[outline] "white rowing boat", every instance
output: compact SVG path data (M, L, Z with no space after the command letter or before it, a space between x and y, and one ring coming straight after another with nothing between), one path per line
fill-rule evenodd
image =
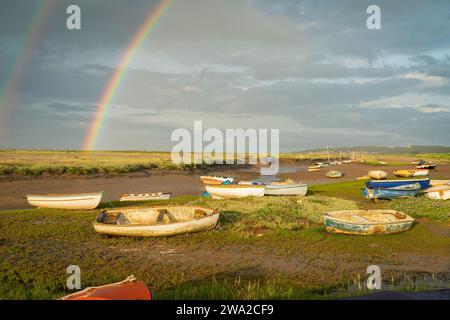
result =
M212 197L217 199L226 198L240 198L252 196L259 197L264 195L265 186L253 185L207 185L206 190Z
M431 199L440 200L446 200L450 199L450 185L439 185L431 187L425 190L426 195Z
M138 201L159 200L166 200L171 198L172 193L171 193L157 192L159 193L155 193L135 194L125 194L121 196L120 201Z
M110 235L125 236L150 237L169 236L204 231L214 228L217 224L220 213L214 209L192 206L160 206L156 207L120 208L101 212L93 224L94 228L97 233Z
M378 180L384 179L387 178L388 175L387 172L380 170L372 170L368 172L368 176L373 179Z
M301 196L305 196L307 192L308 189L308 185L303 183L280 184L276 184L272 183L272 184L266 186L266 188L263 195L282 196L292 195Z
M87 210L96 208L99 204L102 198L103 192L96 193L70 194L57 194L35 195L25 195L30 205L42 208L74 209L83 209Z

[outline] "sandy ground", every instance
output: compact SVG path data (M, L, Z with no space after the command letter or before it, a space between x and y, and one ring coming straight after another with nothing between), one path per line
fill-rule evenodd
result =
M168 171L152 170L147 172L142 172L118 176L106 177L60 177L28 178L4 177L0 178L0 210L19 209L30 208L25 199L25 194L66 193L79 193L104 191L103 202L118 200L123 193L168 192L172 192L174 196L185 195L200 195L204 189L200 182L199 176L205 173L191 173L176 171ZM333 183L340 181L354 181L357 177L365 175L372 167L362 164L346 164L322 169L316 172L307 172L308 164L299 164L292 161L283 161L280 165L280 171L276 178L283 179L289 178L305 182L312 185L316 184ZM250 180L260 178L258 166L252 166L239 169L222 169L208 172L208 174L231 176L238 180ZM441 164L430 174L430 178L443 179L450 179L450 164ZM392 172L398 169L409 169L413 166L381 166L375 168L388 172L391 178L395 177ZM339 179L326 178L325 173L329 170L338 170L344 172L345 176Z

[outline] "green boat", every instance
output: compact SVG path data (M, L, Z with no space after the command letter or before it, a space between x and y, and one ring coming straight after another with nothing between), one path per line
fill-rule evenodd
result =
M324 214L323 219L327 231L331 233L351 234L360 235L389 234L396 233L408 230L412 227L414 220L413 218L401 212L393 210L347 210L343 211L335 211Z

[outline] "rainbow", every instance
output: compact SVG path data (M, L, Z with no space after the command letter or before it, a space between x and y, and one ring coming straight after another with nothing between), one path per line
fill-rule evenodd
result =
M90 151L94 149L105 118L105 116L125 74L128 66L132 60L136 52L150 32L154 29L161 17L169 6L172 0L160 0L158 4L152 9L144 22L140 27L122 56L116 69L106 86L97 105L97 109L88 129L88 133L85 140L83 150Z
M44 29L47 20L56 4L56 0L41 0L37 2L34 12L25 29L21 37L19 52L14 63L13 63L5 82L0 89L0 113L2 114L0 127L4 128L8 122L8 112L13 102L13 97L18 88L21 78L26 69L26 64L32 54L34 48L38 42ZM5 129L3 129L4 131L2 135L6 134Z

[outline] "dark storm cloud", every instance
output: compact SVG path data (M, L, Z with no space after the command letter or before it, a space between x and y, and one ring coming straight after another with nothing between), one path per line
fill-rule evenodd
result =
M206 126L225 128L245 127L250 128L281 128L282 149L293 150L320 145L403 144L447 144L450 99L450 7L447 0L426 1L377 1L381 8L382 30L370 31L366 28L366 8L372 1L346 0L342 1L200 0L178 1L174 0L135 56L113 99L102 130L99 147L111 149L171 149L170 134L174 128L183 127L191 129L193 120L203 120ZM157 2L141 0L77 1L56 1L35 46L28 56L19 84L13 94L13 114L7 147L80 148L98 102L121 56L139 27ZM8 80L9 70L14 65L26 35L25 31L36 4L27 0L2 1L0 13L0 85ZM79 4L82 11L82 31L70 31L65 28L66 8L70 4Z

